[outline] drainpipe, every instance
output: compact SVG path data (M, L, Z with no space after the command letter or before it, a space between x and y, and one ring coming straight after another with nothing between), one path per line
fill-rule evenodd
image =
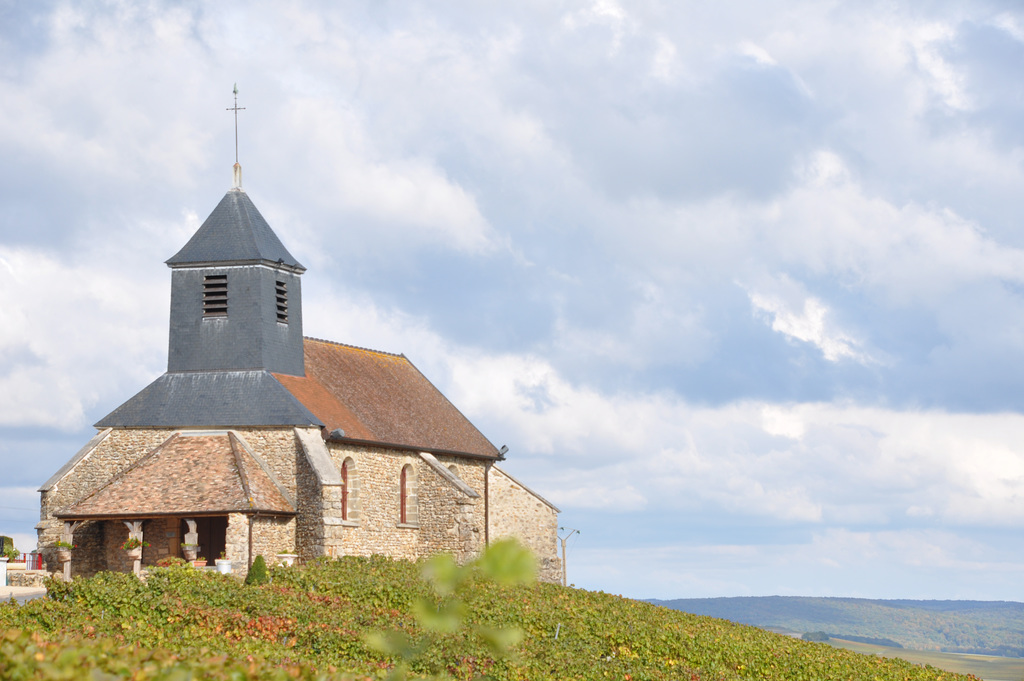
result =
M492 464L490 463L485 463L484 496L485 533L485 547L489 546L489 475Z
M251 569L253 561L253 525L257 514L253 514L249 516L248 529L248 543L247 570Z

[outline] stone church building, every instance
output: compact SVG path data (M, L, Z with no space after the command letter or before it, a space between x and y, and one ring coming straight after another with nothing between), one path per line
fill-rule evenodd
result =
M168 371L97 423L97 434L41 487L39 546L49 569L87 575L103 570L128 571L138 566L122 546L131 536L145 542L140 566L183 553L183 544L198 545L198 554L211 562L222 555L243 575L256 555L297 554L301 561L323 556L383 554L410 559L445 551L464 561L497 538L514 535L537 554L542 579L558 581L557 508L497 466L505 457L406 357L303 336L301 278L305 269L288 251L241 187L241 169L236 163L234 185L184 247L165 263L172 269ZM65 567L54 544L59 540L77 545Z

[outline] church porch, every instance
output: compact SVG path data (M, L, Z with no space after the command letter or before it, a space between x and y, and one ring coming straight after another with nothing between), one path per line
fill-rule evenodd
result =
M102 570L135 571L169 557L184 557L189 547L212 564L223 554L232 562L232 571L244 575L257 549L269 558L279 552L290 552L294 544L294 505L248 446L235 432L185 432L175 432L161 445L82 500L55 515L65 524L60 542L75 545L65 576L92 574ZM124 543L132 539L144 544L140 556L129 556ZM57 557L58 551L51 547L50 557Z

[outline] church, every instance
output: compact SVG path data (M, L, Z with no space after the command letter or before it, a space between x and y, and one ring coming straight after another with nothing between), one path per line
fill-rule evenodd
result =
M304 562L320 557L381 554L408 560L447 551L463 562L500 537L515 536L536 554L542 580L559 581L561 568L557 553L557 508L499 467L508 448L497 449L405 356L303 336L301 281L305 268L292 256L242 188L240 165L235 164L233 185L191 239L166 262L171 271L168 371L95 424L98 433L42 486L38 544L49 569L69 576L139 569L169 557L224 559L219 567L244 576L257 554L272 562L278 554Z

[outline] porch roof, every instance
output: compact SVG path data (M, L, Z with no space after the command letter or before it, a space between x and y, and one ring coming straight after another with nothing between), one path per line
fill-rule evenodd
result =
M178 432L102 487L72 506L56 514L58 518L67 520L177 515L205 515L235 513L263 513L277 515L295 515L294 503L238 436L232 432L193 434Z

